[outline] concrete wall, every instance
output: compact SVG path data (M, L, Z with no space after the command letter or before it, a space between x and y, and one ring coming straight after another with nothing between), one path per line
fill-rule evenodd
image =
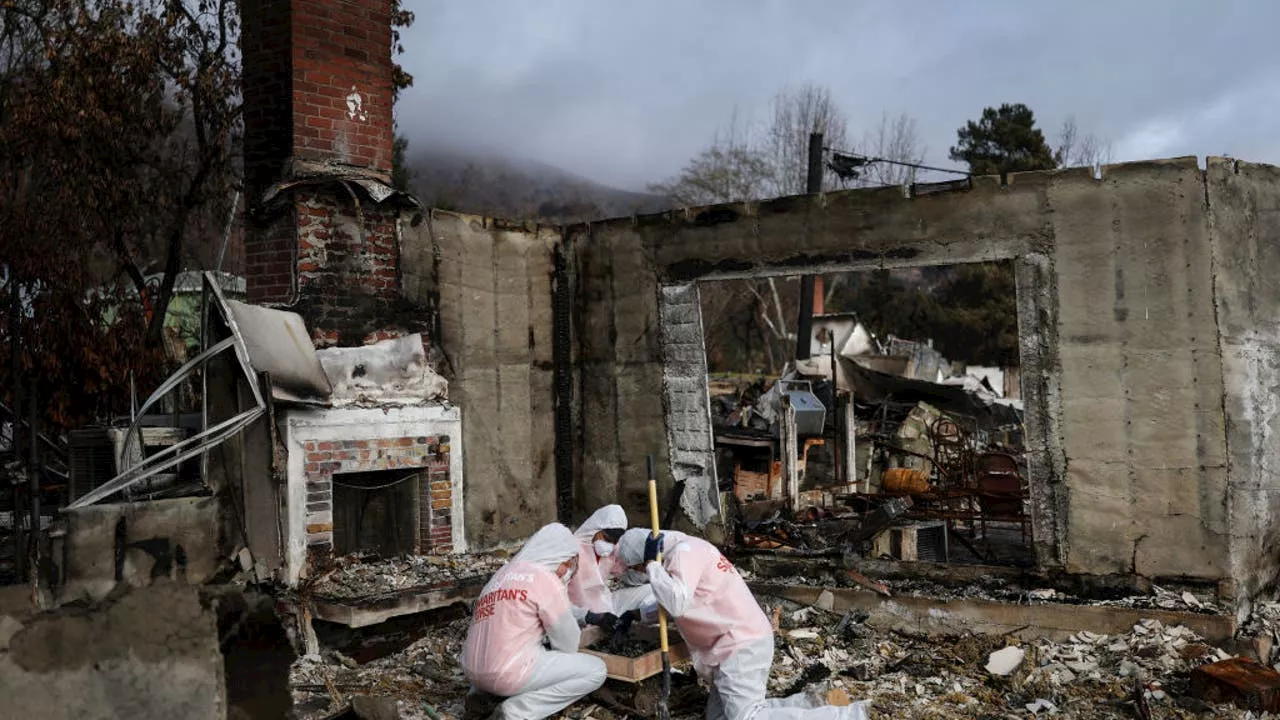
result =
M1101 184L1074 173L1055 175L1050 187L1056 250L1064 447L1069 492L1067 569L1074 572L1105 573L1131 572L1150 577L1182 575L1213 580L1228 572L1228 539L1226 444L1222 406L1223 384L1214 317L1211 245L1204 183L1194 158L1160 163L1135 163L1106 168Z
M552 351L552 292L553 252L562 234L558 229L502 224L482 217L435 211L415 228L405 227L401 257L402 286L409 301L439 306L439 328L432 340L445 352L450 380L450 400L461 407L465 456L465 520L468 543L475 548L523 538L556 517L555 444Z
M1275 587L1280 561L1276 548L1280 546L1280 410L1280 284L1275 280L1280 271L1280 168L1211 157L1208 166L1207 198L1213 230L1216 308L1226 393L1222 401L1226 413L1230 471L1228 505L1232 572L1245 596Z
M65 512L65 537L54 545L53 555L62 584L56 590L60 603L87 598L99 600L120 586L143 587L168 580L196 585L209 582L223 567L234 550L227 517L221 515L218 502L212 496L159 500L141 503L99 504ZM116 560L119 552L122 561L117 575Z
M1210 158L1206 175L1191 158L1110 166L1099 181L1086 171L1015 174L1004 187L995 178L976 178L971 185L917 187L912 198L897 187L726 205L571 226L562 232L439 212L405 237L403 279L408 299L442 308L438 338L454 373L452 399L464 408L468 539L478 546L521 538L555 516L551 278L558 249L568 258L573 314L573 499L576 512L619 501L638 519L647 517L644 456L656 455L664 490L671 484L663 370L672 359L662 343L662 288L707 279L1008 260L1016 267L1023 400L1026 406L1037 558L1041 566L1085 574L1133 573L1145 576L1235 581L1245 597L1272 587L1280 574L1274 520L1280 513L1276 429L1280 419L1280 323L1273 318L1280 294L1270 283L1280 265L1280 169Z
M1248 594L1275 578L1273 517L1280 509L1272 428L1280 418L1277 303L1279 292L1264 285L1280 266L1276 191L1280 186L1280 170L1213 160L1207 180L1193 158L1110 166L1098 182L1086 171L1015 174L1004 188L993 178L976 178L971 188L925 188L909 199L897 188L728 205L576 226L566 233L574 261L580 382L579 501L589 506L615 500L644 516L643 454L667 455L661 405L664 352L658 337L660 287L694 280L772 274L1012 260L1016 268L1023 398L1026 404L1037 553L1040 565L1086 574L1130 573L1214 580L1236 577Z
M94 608L35 614L25 606L26 587L0 589L0 683L5 717L50 720L106 720L118 718L179 718L219 720L226 717L228 706L224 684L224 665L215 613L203 606L195 588L170 585L133 591Z

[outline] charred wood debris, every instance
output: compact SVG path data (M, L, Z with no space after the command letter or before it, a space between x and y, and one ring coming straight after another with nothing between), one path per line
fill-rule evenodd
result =
M728 535L736 548L804 554L825 554L906 560L960 561L1023 566L1033 565L1026 452L1022 445L1021 408L1015 403L997 403L962 385L945 385L858 369L853 383L867 391L867 401L824 378L788 373L776 381L724 379L710 383L720 491L728 498ZM920 529L930 530L929 542L903 544L890 530L905 528L912 539ZM796 434L797 459L789 465L783 457L787 433ZM797 419L787 422L788 407Z

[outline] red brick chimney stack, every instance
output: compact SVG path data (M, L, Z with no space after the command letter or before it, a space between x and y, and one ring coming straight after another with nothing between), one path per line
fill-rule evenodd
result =
M323 342L357 343L399 295L397 227L401 205L387 198L393 150L393 75L390 0L241 0L245 144L245 190L251 214L245 237L246 270L249 300L258 303L284 305L299 311Z
M391 8L389 0L241 0L245 140L247 191L258 195L281 177L290 158L352 166L389 178L392 154L392 97Z

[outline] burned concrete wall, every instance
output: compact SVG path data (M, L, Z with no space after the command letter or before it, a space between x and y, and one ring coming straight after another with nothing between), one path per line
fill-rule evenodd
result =
M614 502L624 505L634 525L648 517L645 455L654 455L663 502L672 483L664 401L664 368L659 316L659 289L654 257L654 240L644 234L659 232L667 225L659 222L651 228L637 228L628 219L570 228L567 239L574 278L574 337L578 355L576 362L578 437L575 462L574 495L577 507L597 507Z
M968 192L937 193L906 200L900 188L849 192L710 207L574 227L567 233L574 260L581 405L581 458L577 489L587 505L618 501L638 517L647 517L644 455L651 452L660 460L660 485L671 485L663 401L664 364L668 358L660 340L660 287L693 281L820 270L935 265L1007 259L1017 260L1019 283L1053 284L1046 278L1053 249L1047 178L1030 174L1003 189L995 179L979 178ZM1061 482L1060 461L1051 461L1056 431L1056 375L1050 374L1045 386L1031 390L1028 405L1043 408L1028 434L1044 458L1035 465L1037 513L1046 532L1036 539L1043 562L1056 562L1059 544L1055 520ZM1052 292L1020 292L1024 366L1037 375L1050 358L1056 341Z
M193 497L130 503L94 505L67 511L65 515L65 534L54 545L53 554L58 576L57 596L60 602L102 599L119 587L146 587L156 583L173 582L195 585L211 582L228 562L235 548L226 505L211 497Z
M23 606L30 589L24 587L0 592L0 688L4 688L4 717L80 720L174 717L215 720L226 718L228 707L216 614L202 604L195 588L170 585L133 591L88 609L69 609L37 614Z
M1051 180L1058 302L1064 448L1069 492L1067 570L1090 573L1134 573L1148 577L1175 576L1215 579L1227 576L1228 538L1226 445L1222 405L1223 381L1215 327L1210 233L1203 178L1194 158L1163 162L1135 163L1106 168L1101 184L1080 173L1057 173Z
M415 228L405 227L401 257L402 284L407 300L440 307L439 325L431 340L444 351L450 382L450 400L462 408L463 440L467 449L464 461L465 521L468 545L477 548L526 537L539 527L556 519L555 417L552 357L552 282L555 248L562 235L558 229L502 223L476 216L435 211Z
M1280 287L1274 279L1280 271L1280 168L1211 157L1208 162L1206 195L1213 231L1214 286L1225 390L1223 401L1227 422L1227 444L1229 452L1228 499L1232 573L1244 597L1275 587L1280 571L1280 559L1276 551L1280 536L1280 434L1276 430L1280 417Z
M896 188L728 205L577 226L566 235L574 260L581 405L578 491L589 505L615 500L644 515L643 454L667 455L661 405L664 353L660 340L660 288L704 279L1012 260L1016 268L1023 399L1025 404L1038 564L1083 574L1125 573L1217 581L1234 577L1248 595L1274 580L1278 562L1264 549L1273 543L1280 496L1274 489L1276 390L1280 382L1280 325L1268 316L1280 292L1264 285L1280 261L1272 257L1280 225L1274 214L1280 170L1213 160L1206 178L1193 158L1110 166L1099 181L1086 171L1014 174L1003 188L995 178L975 178L971 186L919 188L913 198Z

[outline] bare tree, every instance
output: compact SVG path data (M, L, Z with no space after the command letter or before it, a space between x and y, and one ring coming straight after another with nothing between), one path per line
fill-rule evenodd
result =
M845 147L847 140L847 119L844 113L832 100L828 88L808 84L793 88L787 88L777 94L772 101L772 121L767 131L761 151L770 169L773 194L779 196L794 195L806 192L808 163L808 144L811 133L822 132L825 145L838 148Z
M813 85L782 89L772 100L770 122L760 131L740 121L736 110L727 126L718 130L710 145L691 160L676 178L649 186L651 191L668 196L678 204L686 206L800 194L806 190L809 136L814 132L823 132L825 145L833 147L845 147L847 143L847 118L832 99L828 89Z
M648 190L668 197L679 206L689 206L757 199L769 191L771 168L765 157L760 154L749 126L739 123L736 108L729 123L716 131L710 146L691 159L678 176L665 182L650 185Z
M822 131L827 147L849 148L847 120L827 89L812 85L783 89L773 98L769 123L762 131L754 132L749 124L740 123L736 111L728 126L717 133L710 146L693 158L676 178L649 187L651 191L665 195L679 205L688 206L799 194L806 190L809 134ZM719 344L735 343L737 328L724 327L735 315L726 308L748 304L753 308L752 318L763 341L763 364L776 374L794 350L797 284L794 278L727 282L707 291L712 296L706 304L709 351ZM907 163L920 163L924 155L914 120L905 114L894 117L885 114L878 127L864 134L864 154ZM914 177L914 168L877 162L857 185L884 185L910 183ZM844 278L833 276L827 290L828 299ZM827 187L839 187L833 172L826 178Z
M898 163L922 164L926 150L918 138L915 119L904 113L892 118L885 112L877 128L865 134L863 144L864 154ZM915 182L917 169L906 165L879 162L871 164L863 176L861 186L874 186L906 185Z
M865 156L894 162L874 162L869 164L858 177L847 182L841 181L841 186L864 187L875 187L909 185L916 181L917 168L910 166L922 164L926 150L919 140L915 119L904 113L891 117L887 112L882 114L879 126L864 133L860 151ZM835 274L827 278L825 285L824 305L830 305L839 289L848 282L848 274Z
M1110 143L1089 132L1081 138L1074 115L1065 120L1059 133L1058 148L1055 153L1060 167L1089 167L1099 174L1102 166L1112 162L1112 148Z

